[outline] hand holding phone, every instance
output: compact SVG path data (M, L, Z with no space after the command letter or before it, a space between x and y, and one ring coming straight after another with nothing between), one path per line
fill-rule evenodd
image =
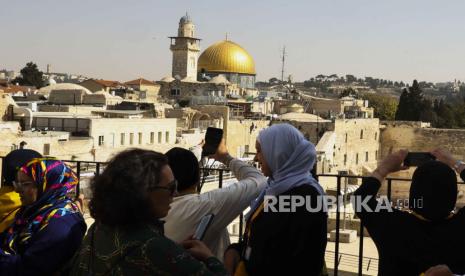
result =
M214 217L214 214L208 214L203 217L197 227L193 236L193 239L200 240L202 240L204 237Z
M437 160L435 156L428 152L409 152L403 162L404 166L412 166L416 167L420 166L425 163L433 160Z
M215 154L222 140L223 136L223 130L218 128L208 127L206 132L205 139L205 144L203 145L202 152L202 156L207 156Z

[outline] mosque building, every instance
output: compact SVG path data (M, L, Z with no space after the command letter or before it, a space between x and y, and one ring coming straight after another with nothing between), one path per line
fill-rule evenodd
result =
M160 94L165 97L173 99L196 99L208 97L211 102L211 97L215 97L214 102L223 101L226 97L239 98L255 96L259 93L255 88L255 82L256 74L254 61L251 55L241 46L227 39L217 42L210 46L200 54L200 43L201 39L196 37L196 29L194 23L187 14L179 20L178 32L177 36L169 37L171 41L170 45L170 49L172 53L172 72L171 76L165 77L158 82L161 86Z

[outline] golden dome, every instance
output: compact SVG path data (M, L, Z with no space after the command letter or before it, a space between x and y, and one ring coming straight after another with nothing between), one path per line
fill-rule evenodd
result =
M200 56L198 60L198 68L199 72L205 71L206 72L218 72L237 73L255 75L255 65L253 59L247 51L237 44L228 40L223 40L212 45L205 50Z

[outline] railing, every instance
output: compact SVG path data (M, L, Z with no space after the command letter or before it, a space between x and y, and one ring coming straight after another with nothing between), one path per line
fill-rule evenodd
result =
M333 259L333 275L337 276L339 272L339 265L343 264L351 266L358 266L358 275L363 275L363 272L372 269L377 269L378 261L376 258L368 257L364 257L364 225L360 222L359 237L359 252L358 256L344 253L340 253L339 242L341 213L339 207L339 202L340 198L336 196L336 226L335 251L326 251L326 260ZM104 168L106 164L105 162L79 161L73 160L63 160L67 163L74 169L80 181L76 190L76 194L78 197L83 188L82 185L95 175L99 175ZM234 178L228 169L208 168L201 168L201 173L208 173L207 182L218 182L218 187L222 189L224 180ZM342 188L341 190L342 179L362 179L367 177L360 176L338 175L320 174L317 178L327 177L336 178L336 194L341 196ZM399 178L386 178L387 190L387 198L391 203L392 189L393 181L404 182L411 181L411 179ZM242 240L244 223L243 215L241 213L239 223L239 240ZM458 184L464 184L462 181ZM3 157L0 158L3 162Z

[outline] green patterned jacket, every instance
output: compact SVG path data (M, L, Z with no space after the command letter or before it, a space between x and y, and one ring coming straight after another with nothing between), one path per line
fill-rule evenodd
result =
M218 259L211 257L204 262L199 261L193 257L179 245L164 236L163 231L163 226L160 221L151 225L143 225L129 229L117 228L113 228L95 222L90 228L85 238L81 247L74 258L71 271L71 275L174 275L228 275L222 263Z

